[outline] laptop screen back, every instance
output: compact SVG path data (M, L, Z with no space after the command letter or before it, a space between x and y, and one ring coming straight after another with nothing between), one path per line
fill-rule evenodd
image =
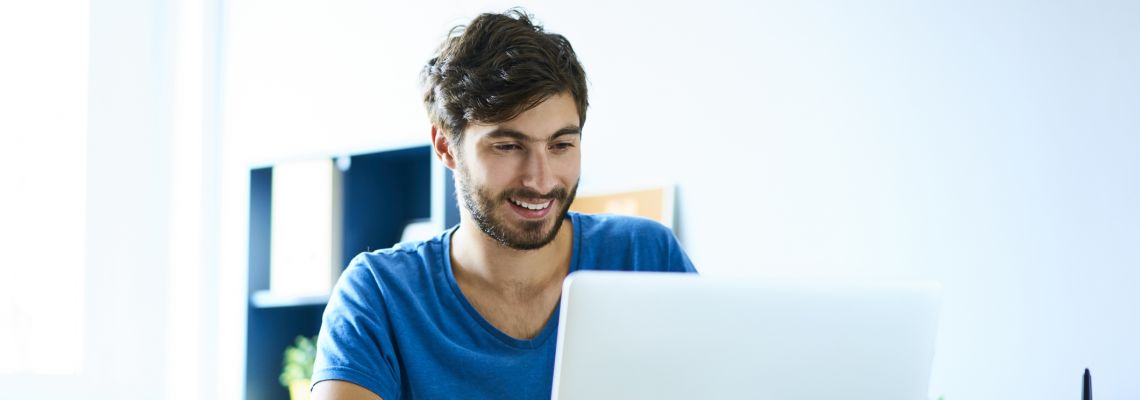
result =
M702 277L688 274L598 272L585 271L572 274L564 284L552 397L558 400L597 399L773 399L777 400L838 399L913 400L926 398L936 336L939 293L937 286L918 284L842 284L770 283L756 280Z

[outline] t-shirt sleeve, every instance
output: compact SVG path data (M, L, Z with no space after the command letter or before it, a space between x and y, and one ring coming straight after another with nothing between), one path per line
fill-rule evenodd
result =
M317 351L312 380L313 384L325 380L343 380L359 385L387 400L398 399L399 371L388 314L385 307L383 290L368 265L363 254L355 258L341 276L333 290L323 316L323 320L317 342Z

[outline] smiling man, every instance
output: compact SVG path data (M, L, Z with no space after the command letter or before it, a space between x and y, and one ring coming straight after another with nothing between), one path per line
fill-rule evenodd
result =
M546 32L519 9L502 14L482 14L465 27L455 28L423 70L424 100L432 125L431 138L435 154L454 174L461 211L460 223L434 238L358 255L343 273L325 311L313 380L313 399L548 399L551 395L557 326L557 309L563 280L572 271L589 269L691 272L696 271L668 228L652 221L633 217L591 215L568 212L578 186L587 100L586 76L569 42L563 36Z

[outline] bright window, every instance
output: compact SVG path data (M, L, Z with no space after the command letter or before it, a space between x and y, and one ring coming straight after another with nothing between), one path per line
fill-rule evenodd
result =
M85 220L89 2L85 0L0 2L0 173L0 373L77 374L82 365L85 240Z

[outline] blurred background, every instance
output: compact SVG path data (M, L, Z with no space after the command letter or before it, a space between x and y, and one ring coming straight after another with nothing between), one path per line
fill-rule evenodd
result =
M251 301L256 174L250 171L283 162L414 148L428 144L429 128L417 88L418 71L450 28L479 14L523 5L551 30L570 38L589 76L591 108L584 131L582 191L606 192L666 183L676 188L674 228L695 264L706 275L853 280L936 280L944 285L944 304L929 397L949 400L1078 398L1082 369L1091 368L1098 399L1140 399L1140 144L1140 2L1130 1L704 1L700 2L490 1L55 0L0 3L0 385L4 399L211 399L276 398L249 388L281 385L251 378L250 349L259 342L250 322L262 306ZM259 363L280 368L278 350Z

